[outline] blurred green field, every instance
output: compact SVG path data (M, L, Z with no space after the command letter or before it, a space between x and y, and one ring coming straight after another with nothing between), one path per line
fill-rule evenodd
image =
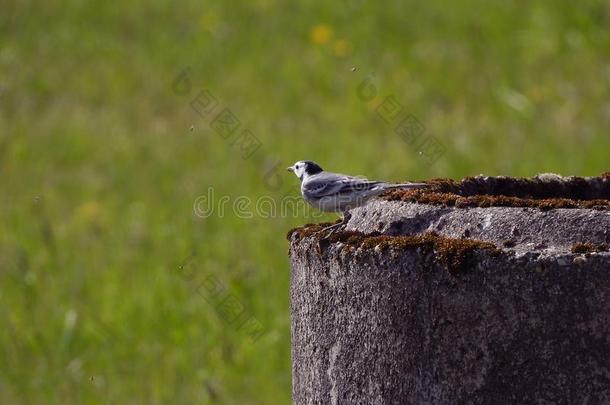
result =
M479 174L528 176L541 172L592 176L610 169L610 3L602 1L497 1L421 2L344 0L335 2L223 1L44 1L3 0L0 17L0 403L192 404L284 404L290 401L289 273L285 235L290 228L313 220L302 215L237 215L231 208L203 219L194 214L194 203L212 187L216 198L268 197L278 202L284 195L298 196L298 180L281 169L300 159L314 159L327 169L394 181ZM224 139L189 104L205 88L230 110L262 144L247 160L233 138ZM447 149L433 164L427 164L417 148L403 141L375 110L390 95ZM200 288L209 289L211 279L264 328L255 340L251 329L238 327ZM357 91L367 77L377 95L364 101ZM174 87L175 78L188 67L189 86Z

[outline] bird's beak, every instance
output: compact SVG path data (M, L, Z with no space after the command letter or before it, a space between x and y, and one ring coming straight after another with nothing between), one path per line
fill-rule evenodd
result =
M287 168L287 171L292 172L294 172L294 168L295 167L291 166Z

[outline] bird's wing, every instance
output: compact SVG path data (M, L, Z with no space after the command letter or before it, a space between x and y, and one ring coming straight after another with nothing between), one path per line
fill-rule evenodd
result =
M378 181L373 181L335 173L324 172L314 176L302 185L303 192L307 194L311 198L319 198L347 193L362 192L371 190L383 183Z

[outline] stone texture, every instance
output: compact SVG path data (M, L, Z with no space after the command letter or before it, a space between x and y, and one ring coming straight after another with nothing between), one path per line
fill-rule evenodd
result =
M610 211L587 209L557 209L546 211L533 208L510 207L466 208L446 207L423 204L376 200L363 207L353 210L353 214L346 228L366 233L377 232L390 235L411 235L427 231L433 231L445 236L457 238L463 237L492 242L501 247L507 241L513 242L517 250L546 252L568 251L574 243L585 241L595 243L610 243Z
M476 251L467 268L457 273L449 272L428 248L363 248L338 242L321 243L318 236L302 236L299 231L292 233L290 242L293 382L293 400L295 404L340 404L567 403L610 403L610 253L572 254L571 247L577 242L609 243L610 212L585 209L556 209L545 211L512 207L460 208L377 200L354 211L347 229L391 235L413 235L429 231L448 237L465 237L492 242L502 249L501 253L484 250Z

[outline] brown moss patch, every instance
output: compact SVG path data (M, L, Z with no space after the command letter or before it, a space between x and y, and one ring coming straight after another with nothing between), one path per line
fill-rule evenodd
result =
M533 199L505 196L481 195L464 197L456 194L444 193L420 190L391 190L382 197L389 201L398 201L415 202L425 204L449 206L453 206L458 208L477 207L524 207L537 208L543 210L549 210L559 208L582 208L604 210L610 210L610 201L598 199L592 200L577 200L561 198L551 199Z
M432 186L426 189L406 190L397 189L389 191L383 195L384 199L391 201L404 201L435 205L454 206L459 208L468 207L489 207L493 206L514 207L528 207L546 210L558 208L581 208L605 210L610 210L610 176L606 172L600 176L587 178L577 177L562 178L555 175L543 175L532 178L486 177L471 177L458 181L447 179L434 179L427 182Z
M482 250L491 251L497 254L501 251L492 243L469 239L444 237L433 232L410 236L398 236L382 235L376 232L370 234L366 234L356 231L338 231L326 238L323 234L319 234L318 240L320 249L324 249L332 244L343 243L347 249L381 249L382 251L392 249L400 250L415 249L422 249L427 252L434 253L434 258L452 272L458 272L468 267L475 252ZM311 225L293 230L288 235L291 240L293 234L297 233L299 241L314 234L329 224L320 224L318 225Z
M329 226L340 222L340 219L332 223L321 223L315 224L309 223L303 226L294 228L288 231L286 237L288 241L292 240L293 235L296 235L299 241L305 238L313 235L325 228Z
M586 242L578 242L573 245L570 252L577 254L583 254L597 252L605 252L609 250L609 246L603 243L601 244L597 244Z

